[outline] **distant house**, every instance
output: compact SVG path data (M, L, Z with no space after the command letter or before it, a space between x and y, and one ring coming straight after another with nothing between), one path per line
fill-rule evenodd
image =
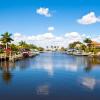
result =
M100 48L100 43L95 41L93 41L89 44L92 46L96 48Z

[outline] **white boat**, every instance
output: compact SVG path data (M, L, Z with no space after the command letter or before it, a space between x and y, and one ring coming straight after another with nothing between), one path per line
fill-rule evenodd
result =
M73 55L78 56L88 56L89 54L88 53L80 52L74 52Z

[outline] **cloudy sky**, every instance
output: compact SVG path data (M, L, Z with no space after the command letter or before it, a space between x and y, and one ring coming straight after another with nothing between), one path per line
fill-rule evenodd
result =
M1 34L7 31L13 34L13 38L14 38L16 42L18 42L22 40L27 41L25 42L36 44L41 46L54 45L66 46L70 43L74 41L81 40L81 42L84 38L89 37L90 37L95 40L100 42L100 1L98 0L0 0L0 34Z

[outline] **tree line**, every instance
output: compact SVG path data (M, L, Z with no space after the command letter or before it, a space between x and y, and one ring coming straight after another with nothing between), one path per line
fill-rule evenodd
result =
M29 44L24 41L21 41L17 44L12 43L12 41L14 41L12 37L12 34L8 32L3 33L5 34L1 34L1 39L0 37L1 44L1 48L0 46L2 53L3 51L3 49L8 49L9 48L13 51L19 51L21 49L35 49L41 51L42 51L45 49L41 47L37 47L37 46L33 44Z

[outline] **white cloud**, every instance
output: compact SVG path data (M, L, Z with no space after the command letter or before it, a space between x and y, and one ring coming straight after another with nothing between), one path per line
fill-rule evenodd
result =
M97 36L91 39L94 41L100 42L100 35L98 36Z
M72 37L77 38L75 37L80 37L79 33L75 32L69 32L71 33L67 33L66 32L65 37Z
M15 32L14 37L21 37L21 34L20 33L16 33Z
M80 19L77 20L78 23L86 25L91 24L93 24L97 22L100 22L100 17L96 17L95 13L93 12L92 12L88 13L88 14L84 16Z
M56 46L54 45L58 46L63 47L61 46L67 47L69 43L71 43L75 41L82 41L85 37L85 35L83 34L81 34L77 32L73 32L67 33L63 36L57 36L52 33L49 32L47 33L35 35L29 35L29 36L21 34L22 33L15 33L13 36L15 41L13 42L17 42L17 43L22 40L27 42L28 43L36 44L36 45L44 47L48 46L52 47L50 46L52 45Z
M71 43L75 41L83 41L85 38L86 37L85 34L81 34L77 32L69 32L71 33L66 33L65 35L67 43L67 44Z
M54 31L55 28L52 26L50 27L48 27L48 31Z
M27 41L28 40L29 41L34 40L38 40L36 41L41 40L47 40L45 39L49 40L54 38L54 35L51 33L46 33L34 36L35 35L29 36L27 36L20 33L15 33L14 35L14 39L18 41L23 40L23 41Z
M46 33L41 36L44 37L44 39L53 39L54 37L55 36L51 33Z
M38 14L43 15L47 17L51 17L51 15L49 9L50 8L42 8L42 7L36 10L37 15Z

